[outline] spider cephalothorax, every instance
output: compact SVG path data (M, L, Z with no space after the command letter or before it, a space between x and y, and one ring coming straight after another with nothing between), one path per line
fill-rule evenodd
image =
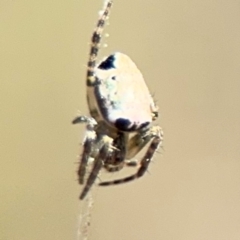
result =
M89 162L92 162L92 168L81 194L80 199L84 198L97 177L101 168L105 168L108 172L118 171L125 166L135 166L139 168L135 174L125 178L106 182L102 182L98 185L104 186L123 183L133 180L140 177L145 173L152 158L155 152L162 142L163 138L163 132L159 126L151 126L151 123L158 117L158 110L151 96L141 73L138 69L133 61L125 54L118 52L112 54L97 64L96 63L100 42L104 25L112 5L112 0L108 0L104 10L98 21L97 26L92 36L86 81L87 89L87 100L91 117L83 116L79 116L73 120L73 123L86 123L86 135L83 146L83 152L80 161L80 166L78 171L79 183L84 184L87 166ZM149 143L145 154L139 162L131 159Z

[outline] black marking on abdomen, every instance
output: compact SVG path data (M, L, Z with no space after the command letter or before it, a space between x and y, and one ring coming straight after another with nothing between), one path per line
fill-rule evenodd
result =
M130 129L131 123L128 119L122 118L118 118L115 122L115 124L116 128L122 131L129 131Z
M137 122L132 123L132 122L125 118L118 118L115 122L115 127L121 131L125 131L129 132L130 131L134 131L139 130L146 127L148 124L149 126L149 122L147 122L140 124L135 123Z
M108 70L114 68L115 68L114 63L115 59L114 55L110 55L108 58L101 62L101 63L98 67L99 69L104 70Z
M142 123L139 128L140 129L142 129L146 127L151 123L149 122L144 122L146 123Z

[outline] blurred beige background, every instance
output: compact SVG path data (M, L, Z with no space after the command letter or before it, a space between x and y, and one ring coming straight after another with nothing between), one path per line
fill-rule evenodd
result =
M128 54L137 63L158 103L161 116L159 123L165 132L164 151L156 155L148 173L142 179L120 186L95 189L90 240L240 240L240 30L240 1L155 0L143 1L115 0L109 24L105 32L111 36L103 41L109 46L101 51L101 57L117 50ZM78 218L81 207L78 198L81 189L76 180L77 156L84 133L84 126L72 126L71 121L79 109L82 113L87 114L85 95L85 73L90 37L102 4L101 0L46 1L14 0L0 0L0 107L1 111L0 124L1 147L0 194L0 240L64 240L77 239L77 230ZM118 178L127 174L123 173L115 173L111 178Z

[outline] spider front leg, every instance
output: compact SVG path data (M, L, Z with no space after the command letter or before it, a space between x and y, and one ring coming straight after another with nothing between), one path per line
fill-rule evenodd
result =
M96 136L95 127L97 124L97 123L94 118L85 116L77 116L72 122L73 124L80 123L86 123L86 128L87 130L86 135L83 146L83 152L80 161L80 165L78 171L79 180L79 184L83 184L84 182L84 177L86 172L86 168L89 160L91 156L93 153L96 140Z
M148 130L149 129L140 132L140 133L136 134L133 136L128 140L129 134L124 133L122 132L118 132L118 136L114 139L113 144L114 148L115 146L117 150L112 154L111 158L106 160L104 167L108 172L112 172L119 171L125 166L131 167L135 167L138 165L138 161L136 160L131 159L149 142L149 138L147 135ZM129 159L131 160L127 160L125 159Z
M81 201L86 195L95 181L99 173L99 172L103 165L103 163L111 154L113 150L112 142L112 138L111 138L107 136L103 136L102 141L102 145L99 151L94 160L94 162L93 167L89 176L80 196Z
M103 182L98 185L103 186L107 186L112 185L119 184L131 181L144 175L144 174L148 168L148 166L152 159L154 154L158 148L161 144L163 139L163 133L160 127L158 126L154 126L149 129L149 131L143 135L141 133L134 136L135 140L140 139L140 138L144 141L139 141L142 143L136 148L135 152L139 152L142 148L144 146L149 142L150 142L150 144L147 150L147 151L140 162L140 166L136 174L130 176L122 179L107 182Z
M109 172L114 172L119 171L125 166L136 167L138 163L136 160L126 160L127 152L128 145L127 144L129 136L129 134L121 132L118 132L118 136L113 140L113 145L116 149L111 156L110 156L108 160L107 158L104 164L104 168ZM132 136L131 140L133 138Z
M113 145L116 150L113 153L104 163L104 168L109 172L113 172L121 170L124 166L124 160L126 156L126 147L127 137L124 133L120 132L118 132L117 134L117 138L116 136L113 141Z

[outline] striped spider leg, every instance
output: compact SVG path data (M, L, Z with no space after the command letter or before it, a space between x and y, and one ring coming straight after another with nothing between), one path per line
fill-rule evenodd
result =
M125 54L118 52L113 53L104 59L97 65L96 62L103 29L111 8L113 0L109 0L106 4L104 9L98 21L92 36L91 43L86 80L87 90L87 98L88 106L91 117L79 116L74 119L72 123L82 123L86 124L86 135L83 146L83 150L78 171L79 183L84 185L80 198L81 200L85 197L98 176L102 168L110 172L119 171L125 166L138 167L137 173L125 178L107 182L102 182L98 185L104 186L128 182L140 177L146 172L155 152L161 144L163 139L163 132L159 126L153 126L150 124L158 118L158 109L151 96L141 73L133 61ZM132 160L143 148L148 146L145 154L140 161L136 161ZM86 168L89 163L93 164L85 183Z

